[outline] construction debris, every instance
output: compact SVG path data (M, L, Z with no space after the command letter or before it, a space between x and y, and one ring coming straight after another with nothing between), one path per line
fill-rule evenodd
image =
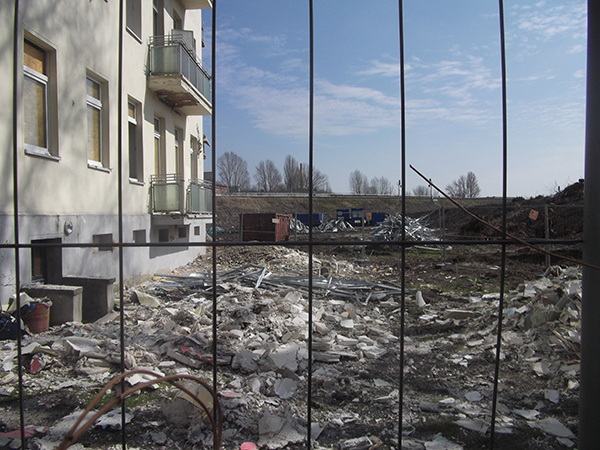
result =
M416 219L407 216L403 219L402 215L398 213L394 215L387 215L382 223L374 229L371 233L377 240L392 241L397 241L402 240L402 236L403 222L406 238L407 240L424 241L436 241L440 239L435 235L434 230L428 227L428 215Z
M306 441L309 428L317 449L347 449L394 448L397 443L398 363L400 343L401 288L393 283L358 281L365 278L365 268L332 258L316 258L314 277L306 274L306 253L278 248L265 255L252 257L254 263L234 267L218 261L216 311L210 294L213 280L201 265L184 268L133 288L121 306L126 336L125 362L128 368L146 368L164 373L190 373L210 380L214 356L219 367L219 396L225 419L223 437L225 449L260 448L278 449ZM495 329L500 297L493 292L433 297L432 291L423 289L407 291L403 433L411 438L402 448L462 449L464 433L485 437L490 425L492 378L496 339ZM577 417L565 416L560 408L577 400L581 287L579 270L555 267L543 277L526 282L506 296L502 313L505 325L502 337L503 374L496 430L509 436L533 428L562 444L577 441L572 431ZM23 373L28 394L51 404L58 398L71 398L69 406L42 417L36 425L50 427L78 408L120 370L119 322L117 313L91 324L69 323L23 339L25 364L39 358L36 370ZM137 428L128 445L141 448L191 448L211 445L211 433L202 421L190 421L195 409L181 397L169 397L170 391L161 389L158 395L161 400L134 401L127 426ZM5 404L16 401L16 341L7 340L0 342L0 396ZM310 354L313 360L312 387L313 423L308 427L305 414ZM430 422L446 422L461 433L432 435L420 431ZM30 438L45 449L54 436L37 427L38 437ZM18 429L3 406L2 418L4 429ZM96 430L94 440L81 440L85 448L103 448ZM120 416L97 423L97 430L122 423ZM213 355L213 318L217 320L217 348ZM511 381L509 376L528 378L526 392L517 380ZM312 348L308 344L309 318L313 324ZM312 282L312 312L306 294ZM15 439L0 435L9 446ZM130 378L129 384L144 382Z

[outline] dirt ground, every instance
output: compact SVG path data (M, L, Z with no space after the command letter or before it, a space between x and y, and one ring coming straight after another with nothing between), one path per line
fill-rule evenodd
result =
M353 302L315 294L315 303L325 311L314 335L314 349L338 356L335 362L314 361L311 393L308 392L307 368L301 361L296 371L259 368L252 374L228 364L218 365L220 389L242 393L241 398L222 397L227 432L223 449L240 448L242 442L264 443L262 448L306 448L306 443L280 440L274 443L259 433L260 423L269 414L287 418L297 428L307 427L307 399L310 395L312 422L323 426L312 448L361 449L397 449L400 430L404 449L491 449L490 430L494 389L498 317L502 313L502 350L499 367L494 449L560 449L576 447L578 405L579 353L577 338L581 300L575 289L581 278L576 266L553 257L549 270L545 255L525 247L506 245L506 271L501 275L502 249L497 245L452 245L406 248L404 271L401 248L391 243L365 243L363 231L315 235L320 244L312 246L315 276L399 286L405 281L406 293L404 310L400 295L387 293ZM28 425L52 426L78 408L84 408L106 379L82 370L82 360L65 356L49 360L45 369L34 375L25 370L25 406ZM275 342L285 339L285 323L274 322L276 314L293 314L285 301L275 311L265 299L277 301L292 290L277 291L226 286L220 292L223 311L218 318L226 338L219 345L219 357L234 358L250 334L276 335ZM579 183L552 197L513 201L508 230L524 238L580 239L582 188ZM210 436L204 424L174 424L165 418L165 410L156 407L165 397L163 390L144 394L129 404L135 417L126 429L128 448L209 448ZM251 264L267 268L272 273L306 274L307 246L292 242L283 246L237 245L217 247L218 272L227 272ZM489 239L495 234L459 211L449 208L445 215L446 239ZM117 323L105 325L77 324L50 331L46 339L49 344L59 336L102 336L103 349L112 345L117 356ZM6 388L13 382L0 381L0 448L13 448L14 441L2 441L2 434L18 429L19 418L17 393ZM165 309L176 310L199 293L189 286L169 288L154 285L139 287L163 300ZM80 448L118 448L122 433L107 427L94 427L80 439ZM193 315L181 312L172 319L204 345L203 352L210 350L210 322L189 319ZM127 299L128 327L145 326L160 315ZM211 254L173 272L177 277L209 272L212 266ZM218 236L218 242L236 242L236 212L228 211L229 222L222 220L228 232ZM581 245L560 244L550 247L554 253L580 259ZM273 383L286 379L298 384L292 396L274 395ZM502 214L497 207L478 206L479 215L497 225ZM534 207L543 214L547 204L551 215L548 227L528 215ZM129 338L138 362L151 359L133 337ZM178 363L177 368L211 379L209 364L193 370ZM185 342L180 334L158 342L163 346ZM340 351L340 337L359 342L360 352L349 344ZM236 342L227 331L240 328L245 336ZM504 304L500 307L498 294L504 277ZM354 328L340 328L341 322L352 317ZM27 448L50 448L33 439ZM49 389L47 383L65 383L64 389ZM257 321L245 322L240 318L249 313ZM289 342L305 343L304 339L295 335ZM259 392L249 385L262 382ZM0 343L5 356L10 348ZM300 289L304 306L307 294ZM432 215L432 222L439 222L440 216ZM3 371L0 379L5 381L8 371ZM402 421L398 418L402 398Z

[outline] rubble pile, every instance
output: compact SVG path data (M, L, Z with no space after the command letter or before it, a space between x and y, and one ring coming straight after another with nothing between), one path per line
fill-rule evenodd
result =
M354 450L397 447L400 352L401 291L393 282L364 282L364 268L330 258L316 259L312 311L312 350L308 348L309 311L306 290L306 253L272 246L268 251L254 253L254 264L239 266L241 253L251 249L239 249L235 261L218 260L217 337L218 388L224 415L223 448L295 448L306 440L307 418L308 370L312 365L311 398L313 448ZM449 292L436 296L425 284L407 292L403 401L403 448L420 449L480 448L489 430L499 294L475 292L468 297ZM526 282L504 300L500 390L496 430L517 443L534 436L550 449L575 446L578 373L581 284L578 270L554 267L541 278ZM125 360L127 369L144 368L160 373L187 373L212 379L213 318L212 279L196 263L133 288L122 305L126 339ZM74 401L61 415L35 424L37 448L55 448L62 422L82 408L119 370L119 320L116 312L92 324L70 323L24 338L24 384L27 394L46 404L61 395ZM210 448L211 430L192 407L164 387L145 394L150 400L131 400L127 420L132 431L129 448ZM16 342L0 340L0 426L14 431L19 424L8 420L16 405ZM112 418L104 417L90 434L96 438L121 423L119 409ZM83 436L81 448L110 448ZM0 434L0 448L15 441Z

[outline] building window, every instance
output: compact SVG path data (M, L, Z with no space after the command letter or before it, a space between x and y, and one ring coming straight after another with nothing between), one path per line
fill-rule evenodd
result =
M24 147L25 153L38 156L57 157L57 134L56 105L55 52L25 39L23 50L23 89L22 93L23 107L23 125Z
M190 136L190 175L191 179L195 181L199 179L198 174L198 140L194 136Z
M133 242L137 244L142 244L146 243L146 231L145 229L142 229L138 230L133 230Z
M170 236L169 229L167 228L160 228L162 229L158 229L158 242L170 242Z
M39 282L51 284L62 284L62 257L61 238L53 239L32 240L31 257L31 280L34 282ZM50 246L47 244L56 244L56 246ZM44 244L37 247L36 244Z
M183 239L187 238L188 232L188 228L186 227L179 227L178 230L178 237L179 239Z
M141 40L141 0L127 0L126 5L126 25L128 30L139 40Z
M101 244L95 250L102 251L113 251L113 236L111 232L107 234L103 234L93 235L93 244Z
M101 84L97 81L90 77L86 77L86 84L87 121L87 149L88 159L91 163L100 165L102 167L104 166L102 134L103 127L102 112L102 93Z
M175 164L177 177L182 179L184 178L183 173L183 157L182 138L183 132L180 128L175 128L174 130Z
M139 105L131 101L128 104L128 133L129 161L129 177L131 181L142 182L143 180L143 157L141 137L141 125L139 119Z
M160 36L164 35L164 13L163 15L164 8L162 0L153 0L153 36Z
M155 173L162 176L166 175L166 160L165 155L163 133L164 127L161 119L154 117L154 138L155 160Z

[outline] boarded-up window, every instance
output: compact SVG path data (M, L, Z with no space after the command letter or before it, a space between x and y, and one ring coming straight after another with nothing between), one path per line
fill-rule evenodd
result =
M101 87L100 83L87 76L86 84L87 118L87 138L88 160L100 163L102 163L102 114Z
M35 150L48 152L48 141L47 137L48 119L47 91L48 83L46 53L43 49L25 40L24 45L24 53L23 57L24 65L23 100L24 120L24 140L26 147Z

